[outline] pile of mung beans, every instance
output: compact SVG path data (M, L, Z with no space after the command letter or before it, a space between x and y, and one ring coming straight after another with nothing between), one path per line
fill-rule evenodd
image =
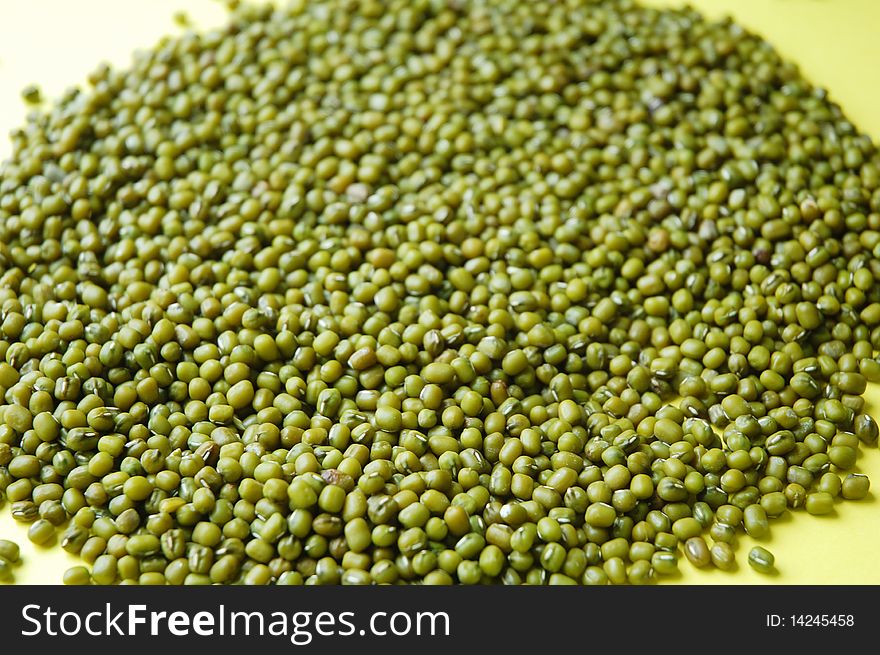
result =
M122 71L101 65L88 84L31 113L0 175L0 490L35 544L59 543L85 562L64 574L68 584L642 584L677 573L682 556L698 567L736 568L737 533L765 540L772 519L788 512L831 513L839 501L866 498L870 481L855 470L861 444L876 446L879 426L864 409L866 383L880 381L880 156L871 141L767 44L730 21L708 22L691 9L657 11L626 0L300 0L277 7L242 5L223 29L165 38ZM759 545L747 557L757 571L773 571L774 555Z

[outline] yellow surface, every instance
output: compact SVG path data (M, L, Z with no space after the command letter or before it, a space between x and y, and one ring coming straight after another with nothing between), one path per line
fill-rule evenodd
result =
M21 124L27 110L19 97L22 86L38 82L47 97L57 96L104 60L123 67L134 49L152 45L161 35L181 32L172 19L174 12L183 9L203 28L219 24L225 14L220 4L209 0L0 0L0 131L4 133ZM741 23L765 36L787 57L797 62L810 80L826 88L859 128L880 139L880 0L693 0L689 3L715 18L729 13ZM880 584L880 559L876 545L880 542L880 505L873 495L862 502L840 502L834 515L814 518L801 511L772 522L772 537L763 544L775 553L779 574L771 577L756 575L745 562L752 540L742 536L738 551L739 571L733 575L719 571L697 571L683 561L680 582L718 584L788 583L793 584ZM15 571L18 583L58 583L64 570L78 561L58 548L36 548L26 540L26 530L12 520L7 507L0 509L0 538L13 538L21 544L25 563ZM872 476L880 486L880 450L864 448L857 469ZM868 393L875 417L880 417L880 387L872 386ZM681 5L676 0L643 0L655 6ZM9 140L0 137L0 158L9 154Z

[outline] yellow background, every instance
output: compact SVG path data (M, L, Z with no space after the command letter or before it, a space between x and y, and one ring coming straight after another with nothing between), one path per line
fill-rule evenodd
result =
M181 31L171 17L182 8L202 29L220 24L225 16L222 6L213 0L0 0L0 133L20 125L27 111L19 96L22 87L36 81L48 97L57 96L103 61L125 66L133 49L151 46L160 36ZM770 40L785 56L799 63L808 78L827 89L858 127L880 142L880 0L691 0L691 4L713 18L728 14ZM772 536L763 544L776 554L778 574L770 577L754 573L745 562L753 542L745 536L740 539L738 572L698 571L683 560L679 582L716 584L765 583L815 584L880 584L880 506L874 494L864 501L838 502L835 514L815 518L799 511L772 522ZM26 538L26 530L10 518L8 505L0 510L0 538L14 538L22 547L25 563L15 571L18 583L58 583L64 570L79 561L58 548L35 548ZM880 450L865 447L857 469L874 477L880 491ZM876 417L880 418L880 387L872 386L868 393ZM9 154L9 141L0 137L0 158ZM648 4L669 6L681 3L674 0L649 0Z

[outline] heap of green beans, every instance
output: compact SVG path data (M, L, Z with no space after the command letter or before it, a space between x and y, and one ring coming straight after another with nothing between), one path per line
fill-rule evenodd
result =
M737 533L765 540L772 519L793 510L827 515L839 501L866 498L869 479L855 470L861 444L876 445L879 425L865 412L865 384L880 380L880 158L874 145L770 46L730 21L708 22L692 10L650 10L627 0L301 0L279 7L242 5L223 29L164 39L122 71L103 66L12 135L14 154L0 172L0 486L36 544L59 543L86 563L64 575L70 584L394 584L639 584L677 573L681 556L697 567L736 568ZM773 555L759 547L747 559L757 571L772 571Z

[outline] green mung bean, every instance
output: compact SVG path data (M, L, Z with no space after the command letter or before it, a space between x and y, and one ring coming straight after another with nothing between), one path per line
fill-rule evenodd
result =
M7 582L14 582L14 575L12 563L4 558L0 558L0 581Z
M736 565L735 558L735 554L730 544L723 542L716 542L710 549L711 562L718 568L724 570L732 570Z
M18 544L10 540L0 539L0 557L8 562L15 563L19 561L20 557L20 548Z
M761 546L756 546L751 549L748 556L748 564L756 571L762 573L770 573L774 570L775 558L771 552Z
M75 566L66 570L63 576L63 584L68 585L88 585L91 581L89 570L84 566Z
M703 538L698 535L687 540L684 545L684 552L687 558L695 567L700 568L707 566L711 562L709 548Z
M870 482L867 476L860 474L848 474L844 479L841 486L841 495L844 499L853 500L859 500L865 498L868 494L870 487Z
M815 515L823 515L832 512L834 508L834 499L832 495L826 492L816 492L807 494L805 506L808 513Z

